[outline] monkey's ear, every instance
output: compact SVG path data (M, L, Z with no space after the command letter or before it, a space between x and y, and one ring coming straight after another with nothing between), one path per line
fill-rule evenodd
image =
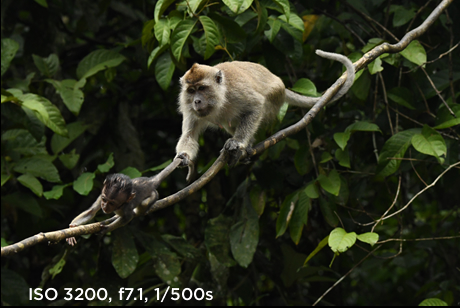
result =
M136 193L132 193L128 199L125 201L128 202L130 201L135 197Z
M217 83L220 84L222 82L223 76L222 71L220 70L216 73L215 78Z

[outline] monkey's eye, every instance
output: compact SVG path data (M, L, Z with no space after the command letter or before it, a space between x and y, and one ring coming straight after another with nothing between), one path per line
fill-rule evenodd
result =
M191 88L189 88L188 87L187 92L191 94L195 93L195 89Z
M206 89L206 86L199 86L198 89L198 91L202 91Z

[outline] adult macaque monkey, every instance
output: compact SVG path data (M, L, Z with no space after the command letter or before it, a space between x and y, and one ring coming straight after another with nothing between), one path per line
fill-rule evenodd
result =
M158 198L158 194L157 189L161 182L181 163L181 159L175 159L172 163L161 172L155 176L151 177L143 177L132 179L123 174L114 174L107 176L104 182L101 194L89 209L83 212L73 219L69 226L72 228L86 223L95 217L96 213L101 209L105 214L116 213L113 217L101 222L101 233L104 234L127 224L136 216L142 215L155 203ZM67 244L74 246L77 242L75 237L66 238Z
M282 80L260 64L235 61L222 63L213 67L205 65L194 64L180 80L181 90L179 101L179 111L183 114L182 134L176 148L176 157L182 159L181 166L189 166L189 176L199 148L198 139L200 134L208 127L221 127L234 136L226 141L223 149L231 152L229 166L235 165L245 149L249 147L257 130L263 122L267 122L275 118L280 108L285 101L292 105L306 108L310 108L320 99L300 95L285 88ZM334 53L328 53L317 49L316 53L322 57L340 62L346 66L347 72L347 79L337 94L332 98L331 102L337 100L347 92L353 83L355 75L353 64L347 57Z

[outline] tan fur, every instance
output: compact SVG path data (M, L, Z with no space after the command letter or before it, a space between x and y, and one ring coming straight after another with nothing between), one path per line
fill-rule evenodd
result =
M281 106L285 101L293 105L311 108L320 98L305 97L286 89L281 79L259 64L248 62L233 61L219 64L213 67L205 65L194 64L180 80L182 88L179 98L179 111L183 114L182 134L176 148L177 156L185 159L184 165L188 165L190 160L194 160L198 152L198 137L206 128L211 126L223 128L233 136L224 147L227 151L237 149L241 151L249 146L257 130L263 122L273 120L278 113ZM335 101L345 94L352 85L354 77L354 68L349 58L333 53L327 53L317 50L317 54L323 57L342 62L347 68L348 76L346 82L331 101Z

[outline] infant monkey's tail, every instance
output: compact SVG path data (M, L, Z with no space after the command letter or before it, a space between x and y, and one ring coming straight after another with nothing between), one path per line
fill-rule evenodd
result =
M355 76L355 72L353 64L346 56L340 54L327 52L318 49L317 51L316 49L316 54L324 58L341 62L346 68L347 70L347 77L345 83L344 83L339 91L331 100L331 102L337 100L342 97L345 93L347 93L349 89L352 85L354 81Z

